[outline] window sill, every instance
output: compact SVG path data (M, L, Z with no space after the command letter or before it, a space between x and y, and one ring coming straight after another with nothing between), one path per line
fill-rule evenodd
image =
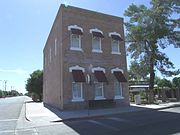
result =
M98 53L102 53L102 50L92 50L92 52Z
M107 98L101 97L95 97L95 100L103 100Z
M111 52L111 54L121 55L121 53L119 52Z
M72 99L72 102L83 102L85 100L82 98L78 98L80 99Z
M115 96L114 99L124 99L124 97L120 96Z
M77 51L82 51L83 52L82 48L77 48L71 47L70 50Z

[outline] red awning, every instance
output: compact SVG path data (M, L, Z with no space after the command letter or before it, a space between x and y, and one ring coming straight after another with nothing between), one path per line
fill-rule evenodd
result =
M104 38L104 35L100 32L98 32L92 31L93 36L96 37Z
M83 35L82 31L79 29L71 28L71 30L72 34Z
M86 80L83 72L81 71L83 70L72 70L72 72L73 78L75 82L86 82Z
M106 77L104 72L102 71L95 71L94 74L98 82L108 82L107 78Z
M120 36L116 35L111 35L111 38L115 40L123 41L123 40Z
M125 77L121 71L115 71L114 74L116 78L119 82L127 82L126 78Z

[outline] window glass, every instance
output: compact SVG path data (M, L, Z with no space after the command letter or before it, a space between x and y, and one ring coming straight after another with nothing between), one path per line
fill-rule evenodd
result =
M101 50L100 39L101 41L100 37L93 37L92 42L92 46L93 50Z
M122 96L122 90L120 82L116 81L114 83L115 96Z
M103 83L95 83L95 97L104 97L103 92Z
M112 40L112 52L119 52L119 41L117 40Z
M82 98L82 92L81 94L82 90L82 83L72 83L73 99L77 99Z
M71 37L71 47L74 48L80 48L80 36L75 34L72 34Z

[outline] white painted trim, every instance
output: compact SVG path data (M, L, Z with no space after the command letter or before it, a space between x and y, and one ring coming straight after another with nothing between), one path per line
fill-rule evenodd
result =
M114 99L124 99L124 97L122 96L115 96Z
M115 54L120 55L122 54L120 52L116 52L112 51L111 54Z
M49 54L49 61L51 64L52 58L52 51L50 47Z
M80 48L70 47L70 50L78 51L82 51L83 52L82 48Z
M112 34L113 35L116 35L120 37L122 36L118 33L116 32L110 32L109 35L110 38Z
M93 30L94 32L98 32L102 34L104 33L100 30L96 28L92 29L89 30L92 35Z
M105 74L105 69L101 67L95 67L93 68L92 69L92 73L94 73L96 71L103 71Z
M92 52L99 53L104 53L102 52L104 51L100 50L93 49Z
M57 53L57 38L55 38L55 45L54 43L55 47L55 57Z
M103 100L107 98L101 97L95 97L95 100Z
M111 68L111 73L114 73L116 71L121 71L123 73L124 72L123 69L121 69L117 67L112 69Z
M78 98L76 99L72 99L72 102L83 102L85 100L82 98Z
M72 25L68 26L68 28L69 32L72 28L81 30L82 33L83 31L84 30L80 27L76 25Z
M72 72L72 70L83 70L81 71L85 72L85 68L81 67L78 65L70 67L69 68L69 72Z

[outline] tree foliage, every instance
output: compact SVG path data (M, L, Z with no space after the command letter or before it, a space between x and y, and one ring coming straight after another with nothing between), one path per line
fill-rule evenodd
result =
M149 74L148 69L148 65L147 67L146 63L142 62L138 63L137 61L132 61L130 67L129 71L128 72L129 76L129 80L134 80L132 79L139 81L142 79L143 80L147 80L147 75Z
M34 71L31 75L30 73L30 78L27 79L26 89L28 92L29 93L36 93L39 97L40 101L42 101L43 84L43 71L39 70Z
M4 91L0 90L0 98L5 97L11 97L18 96L22 96L24 94L17 92L19 91L14 90L8 91Z
M175 88L179 88L180 90L180 77L175 77L175 79L174 77L172 81Z
M170 80L164 79L162 79L157 82L158 87L164 88L165 87L172 88L172 84Z
M149 87L151 91L154 86L155 71L158 70L164 75L168 76L177 75L179 72L179 70L176 70L173 64L165 53L161 51L170 45L172 45L175 47L180 47L180 34L179 30L180 26L180 18L174 17L176 14L180 13L180 2L177 0L152 0L150 3L151 6L149 8L144 5L137 6L133 4L129 6L129 7L125 12L125 16L129 17L129 22L125 23L127 31L126 39L129 44L127 48L131 56L132 60L134 60L138 63L146 63L150 74L150 80Z
M174 79L173 77L172 83L173 81L173 86L174 86L177 92L178 101L180 101L180 77L175 77Z

